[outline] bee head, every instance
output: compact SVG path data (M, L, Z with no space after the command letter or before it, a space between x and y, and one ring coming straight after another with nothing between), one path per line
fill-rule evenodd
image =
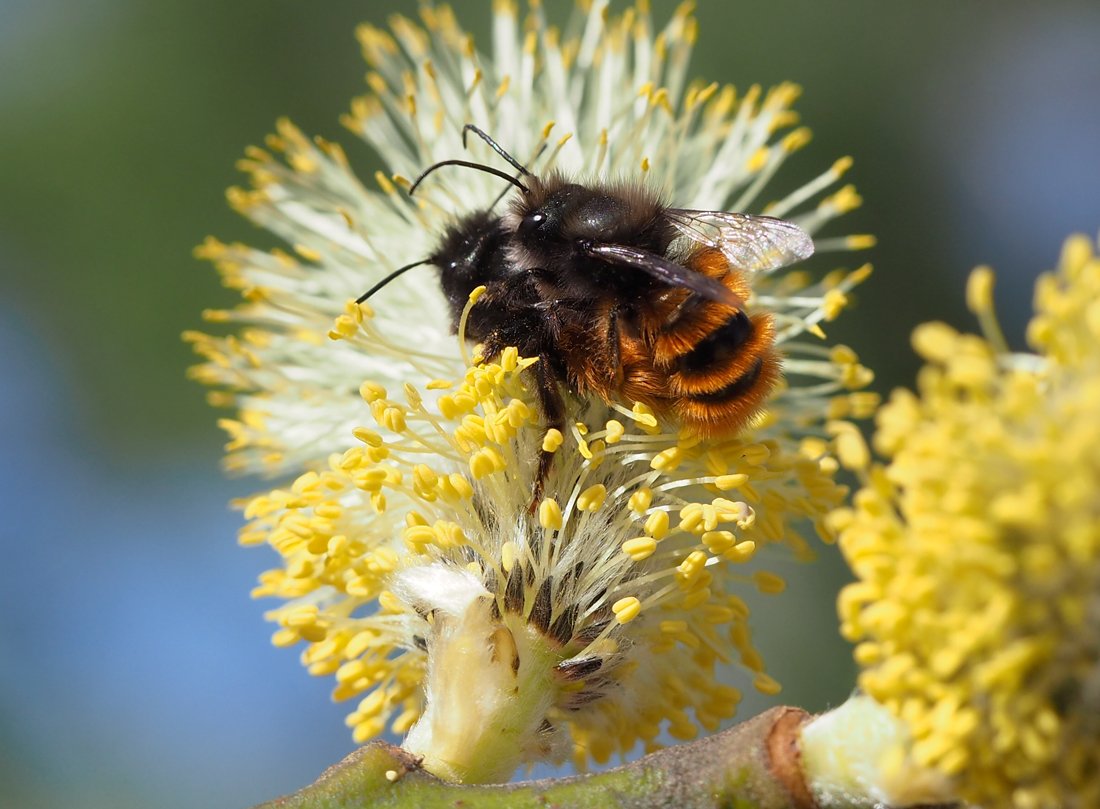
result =
M488 211L478 211L464 217L445 231L438 247L429 260L439 269L442 290L453 308L462 309L472 291L478 286L501 280L510 272L504 251L507 235L501 218Z
M585 243L627 244L663 252L668 243L649 244L661 207L654 194L632 186L586 185L570 182L560 175L552 175L544 181L529 176L530 191L517 196L506 222L515 232L514 261L525 268L561 266L576 259Z

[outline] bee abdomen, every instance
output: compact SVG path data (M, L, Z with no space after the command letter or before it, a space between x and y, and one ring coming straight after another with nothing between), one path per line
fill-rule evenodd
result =
M755 332L754 324L744 311L738 310L726 323L701 340L691 349L680 357L677 362L677 369L684 373L694 373L705 372L720 364L724 364L744 349L745 344L751 340Z
M749 356L749 367L735 378L711 390L681 395L674 403L673 410L682 421L707 436L736 434L749 425L759 413L780 376L780 365L778 355L769 347L762 353Z
M749 370L732 382L712 392L693 395L689 397L692 401L711 404L717 404L748 395L760 380L765 368L765 357L757 357L754 361Z
M764 370L763 365L776 362L770 358L774 341L774 325L770 314L761 313L751 317L740 311L674 360L670 376L670 392L675 396L727 398L738 390L738 384L749 387Z

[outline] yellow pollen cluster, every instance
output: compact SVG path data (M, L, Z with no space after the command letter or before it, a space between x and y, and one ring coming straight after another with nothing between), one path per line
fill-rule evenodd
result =
M918 395L897 391L879 413L875 447L890 463L871 469L866 487L855 496L854 507L832 515L842 549L859 580L842 591L839 606L844 634L855 642L863 688L907 723L912 734L914 761L953 777L961 797L981 805L1034 809L1083 809L1100 805L1100 484L1100 261L1088 239L1074 236L1066 243L1058 271L1040 278L1029 336L1040 356L1007 354L991 308L991 275L982 268L972 278L968 298L987 336L960 335L944 324L927 324L914 334L914 346L928 363L918 376Z
M496 361L473 365L455 385L436 380L419 389L407 384L400 399L375 382L359 389L374 424L353 431L360 444L329 460L327 468L302 475L288 488L271 491L248 502L242 544L270 544L282 557L282 566L263 574L255 596L276 596L289 602L268 615L278 626L276 644L306 643L303 660L314 675L336 675L336 699L366 695L349 719L360 742L389 725L398 732L417 720L424 698L419 691L434 641L430 595L412 603L395 582L415 569L437 565L471 574L493 601L503 628L524 622L546 636L543 644L564 673L546 721L570 733L579 765L629 751L639 740L652 749L663 724L676 738L687 738L733 715L740 693L715 681L715 666L735 657L765 694L779 690L751 642L746 604L732 591L741 586L779 594L784 580L762 569L741 570L767 545L784 544L802 554L807 546L792 523L806 519L819 525L845 494L831 478L837 465L817 446L817 457L786 449L777 441L728 440L707 442L666 429L644 408L612 410L596 402L571 405L586 418L562 433L544 429L528 368L535 362L508 348ZM356 339L356 329L370 328L370 310L351 304L331 332L342 339ZM543 448L554 454L542 497L534 503L532 480ZM599 678L574 673L599 670Z
M496 166L498 159L479 138L462 139L463 123L475 122L539 177L555 171L599 181L645 178L678 206L766 213L791 221L814 237L817 254L872 247L874 238L859 234L819 238L819 232L862 200L842 179L853 163L842 157L811 180L762 202L788 157L811 140L792 107L801 90L792 83L744 88L689 77L688 63L699 29L688 1L659 25L643 0L616 15L588 0L561 30L547 24L545 4L496 1L488 53L477 46L449 8L421 4L417 21L394 14L385 30L365 24L357 33L369 67L367 92L341 121L376 152L385 170L361 180L338 145L306 135L286 119L239 163L248 187L229 190L230 205L288 246L268 251L210 240L197 250L244 299L236 308L204 313L219 335L187 334L202 360L191 375L212 388L210 403L237 410L220 424L229 435L226 464L232 471L299 478L250 501L241 543L272 546L281 558L254 592L286 602L270 612L279 646L301 645L310 673L336 678L335 698L362 700L347 719L360 742L388 728L424 740L429 727L449 728L462 748L471 687L543 685L519 699L533 729L499 743L528 762L572 753L580 766L643 746L652 750L663 731L683 740L733 715L741 693L715 680L718 664L738 664L764 694L778 691L753 644L740 588L779 594L784 581L759 566L768 550L808 555L804 533L833 537L825 516L845 498L833 474L865 463L850 419L873 414L879 400L862 389L872 377L852 350L827 344L824 329L848 304L850 290L870 274L870 265L820 276L799 269L754 274L751 303L772 316L786 378L749 434L711 442L683 434L644 405L567 399L567 422L549 430L532 392L531 363L511 348L483 363L449 329L468 325L472 304L455 313L426 266L396 279L371 306L344 303L401 266L424 259L463 215L506 208L499 179L480 172L440 171L412 198L409 179L441 160L462 157ZM490 651L465 679L435 676L487 638ZM537 501L533 483L542 453L553 455ZM462 698L455 713L446 708L448 688ZM489 719L468 727L498 729Z

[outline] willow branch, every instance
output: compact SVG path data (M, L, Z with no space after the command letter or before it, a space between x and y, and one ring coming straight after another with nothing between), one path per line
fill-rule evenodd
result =
M776 708L713 736L660 751L626 765L604 772L571 777L495 785L457 785L441 781L420 768L418 760L400 748L378 741L359 749L321 775L316 782L298 792L261 805L253 809L363 809L381 807L428 809L459 806L510 809L588 809L595 806L622 809L661 806L689 809L736 807L743 809L815 809L815 803L805 783L799 761L798 731L809 715L795 708Z

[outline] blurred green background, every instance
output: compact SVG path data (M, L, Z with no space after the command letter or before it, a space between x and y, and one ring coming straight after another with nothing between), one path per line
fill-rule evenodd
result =
M397 11L415 13L416 2L181 2L0 0L0 502L0 806L27 809L62 807L242 807L301 786L353 747L326 680L308 678L291 652L274 650L248 588L269 559L234 545L239 517L224 504L254 484L225 480L218 471L221 439L200 389L183 378L191 358L178 333L199 326L202 308L232 303L208 266L191 259L191 248L207 234L267 244L269 239L227 209L222 190L239 179L232 163L285 113L307 131L340 140L365 176L377 169L373 156L336 123L352 97L365 91L353 25ZM693 73L739 85L795 80L806 89L798 108L816 140L789 163L791 177L808 177L847 153L866 206L845 219L844 231L877 233L876 273L832 334L855 347L877 374L880 391L909 382L916 368L907 335L920 320L941 319L970 328L962 302L965 276L975 263L991 263L998 271L998 304L1011 340L1020 347L1034 275L1053 265L1065 234L1100 228L1100 5L1095 2L717 2L705 0ZM758 609L757 633L771 672L785 684L782 700L816 710L844 699L853 681L848 651L836 635L833 600L844 573L832 549L824 549L821 565L788 569L790 591ZM457 3L460 18L486 43L487 1ZM663 21L673 4L654 0L654 17Z

